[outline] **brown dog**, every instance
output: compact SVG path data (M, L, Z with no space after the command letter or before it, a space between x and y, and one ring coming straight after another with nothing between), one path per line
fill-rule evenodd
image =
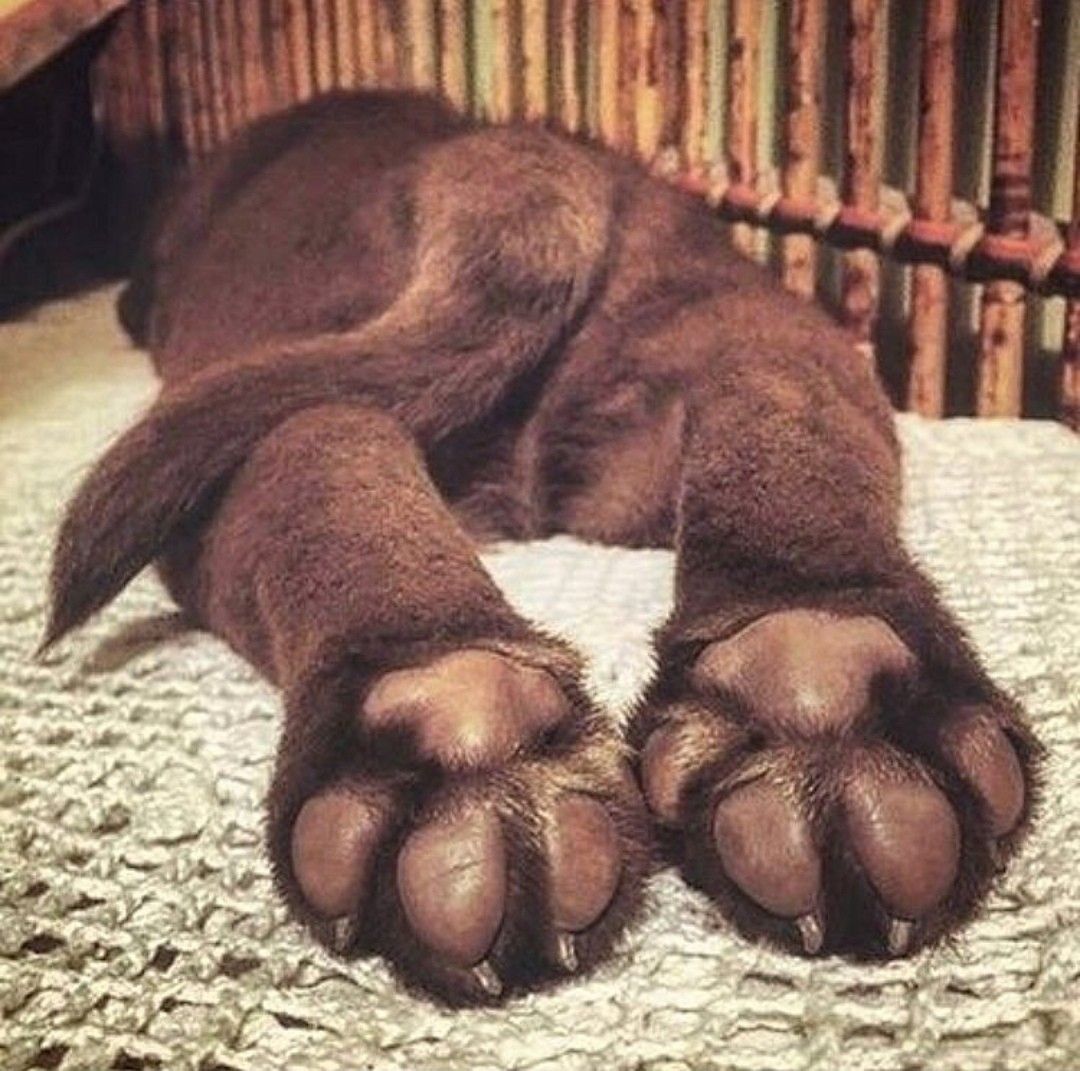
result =
M338 950L377 949L414 981L454 1002L485 1001L596 964L636 912L649 859L649 810L684 869L744 931L801 951L896 956L938 939L971 915L1030 820L1039 750L1015 705L995 687L898 537L899 463L890 410L866 361L824 313L783 293L760 269L733 254L709 210L613 154L533 127L474 127L428 97L370 94L329 98L259 124L193 177L166 210L121 306L129 330L148 346L165 385L154 407L103 458L72 502L58 539L49 643L86 619L155 557L176 600L282 687L287 716L269 803L269 846L280 890L297 914ZM579 657L515 613L479 563L475 541L556 533L637 546L676 548L676 609L657 637L658 670L625 741L582 691Z

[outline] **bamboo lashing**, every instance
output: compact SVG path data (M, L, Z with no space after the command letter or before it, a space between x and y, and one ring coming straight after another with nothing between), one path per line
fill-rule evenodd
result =
M761 7L758 0L731 0L728 63L727 133L726 144L728 170L733 196L752 191L756 180L757 142L757 122ZM737 221L732 229L732 240L735 247L748 254L756 249L755 229Z
M1003 240L1025 240L1028 236L1028 214L1030 210L1038 14L1037 0L999 0L998 59L995 99L993 165L987 231ZM976 409L980 416L1017 416L1021 411L1023 342L1025 295L1022 287L1008 280L989 281L982 295Z
M784 197L811 202L815 196L820 164L821 82L825 29L825 0L791 0L787 38L786 64L788 69L785 126L784 164L782 180ZM783 238L781 249L783 282L788 289L804 298L811 298L815 292L817 245L809 234L790 234Z
M949 219L953 178L953 128L955 77L956 0L937 0L924 8L920 85L919 123L914 211L917 219L941 223ZM908 325L909 380L907 392L908 407L922 415L937 417L943 416L945 400L948 312L948 278L940 265L920 264L913 269L911 297L911 313Z

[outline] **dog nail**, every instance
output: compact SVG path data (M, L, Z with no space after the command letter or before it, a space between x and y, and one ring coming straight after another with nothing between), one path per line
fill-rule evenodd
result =
M914 921L895 918L890 921L887 940L887 945L890 955L899 957L905 954L910 947L914 931Z
M353 943L355 933L352 919L346 915L333 921L330 925L330 944L334 951L340 955L345 953Z
M555 957L559 965L568 973L573 973L579 968L579 962L573 936L569 933L561 932L555 938Z
M823 945L823 934L821 922L816 913L808 913L796 919L796 925L800 935L805 952L810 955L819 953Z
M472 969L473 976L481 988L489 997L499 997L503 991L503 986L502 982L488 961L484 960Z

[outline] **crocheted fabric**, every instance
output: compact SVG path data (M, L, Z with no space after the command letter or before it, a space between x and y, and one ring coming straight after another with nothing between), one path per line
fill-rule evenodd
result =
M738 939L672 872L654 879L646 921L596 976L497 1010L450 1012L405 994L380 961L338 962L286 919L271 887L262 847L261 808L279 721L275 693L214 637L181 631L156 580L144 576L106 614L39 663L31 657L43 623L45 569L59 508L90 461L154 394L148 366L114 326L112 289L41 308L32 318L0 326L0 1043L0 1067L8 1068L167 1069L588 1068L877 1069L1076 1069L1080 1054L1080 442L1061 427L1037 422L901 422L907 449L909 539L973 634L992 672L1023 699L1050 753L1045 810L1036 832L979 919L953 946L878 967L795 959ZM649 672L648 634L670 604L672 572L669 553L597 548L562 538L493 552L490 567L525 612L574 639L591 658L593 687L608 703L625 706Z

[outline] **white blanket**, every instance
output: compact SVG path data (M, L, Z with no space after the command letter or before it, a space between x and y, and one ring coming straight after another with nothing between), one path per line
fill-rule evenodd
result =
M879 967L788 957L744 942L671 872L654 879L646 921L596 976L497 1010L449 1012L405 994L381 962L338 963L284 917L271 886L262 847L261 808L279 717L274 692L217 640L171 627L168 601L153 577L142 577L109 611L38 664L30 658L43 623L47 559L60 505L104 444L152 398L154 386L145 358L127 345L113 319L111 289L46 307L0 330L0 1067L217 1069L510 1068L796 1069L1080 1069L1080 442L1060 426L1039 422L901 421L907 453L909 540L970 629L992 672L1023 699L1050 753L1045 811L1031 840L977 922L952 946ZM670 601L671 555L587 546L564 538L496 550L487 560L523 611L574 639L592 660L592 683L603 700L625 706L650 670L648 636Z

